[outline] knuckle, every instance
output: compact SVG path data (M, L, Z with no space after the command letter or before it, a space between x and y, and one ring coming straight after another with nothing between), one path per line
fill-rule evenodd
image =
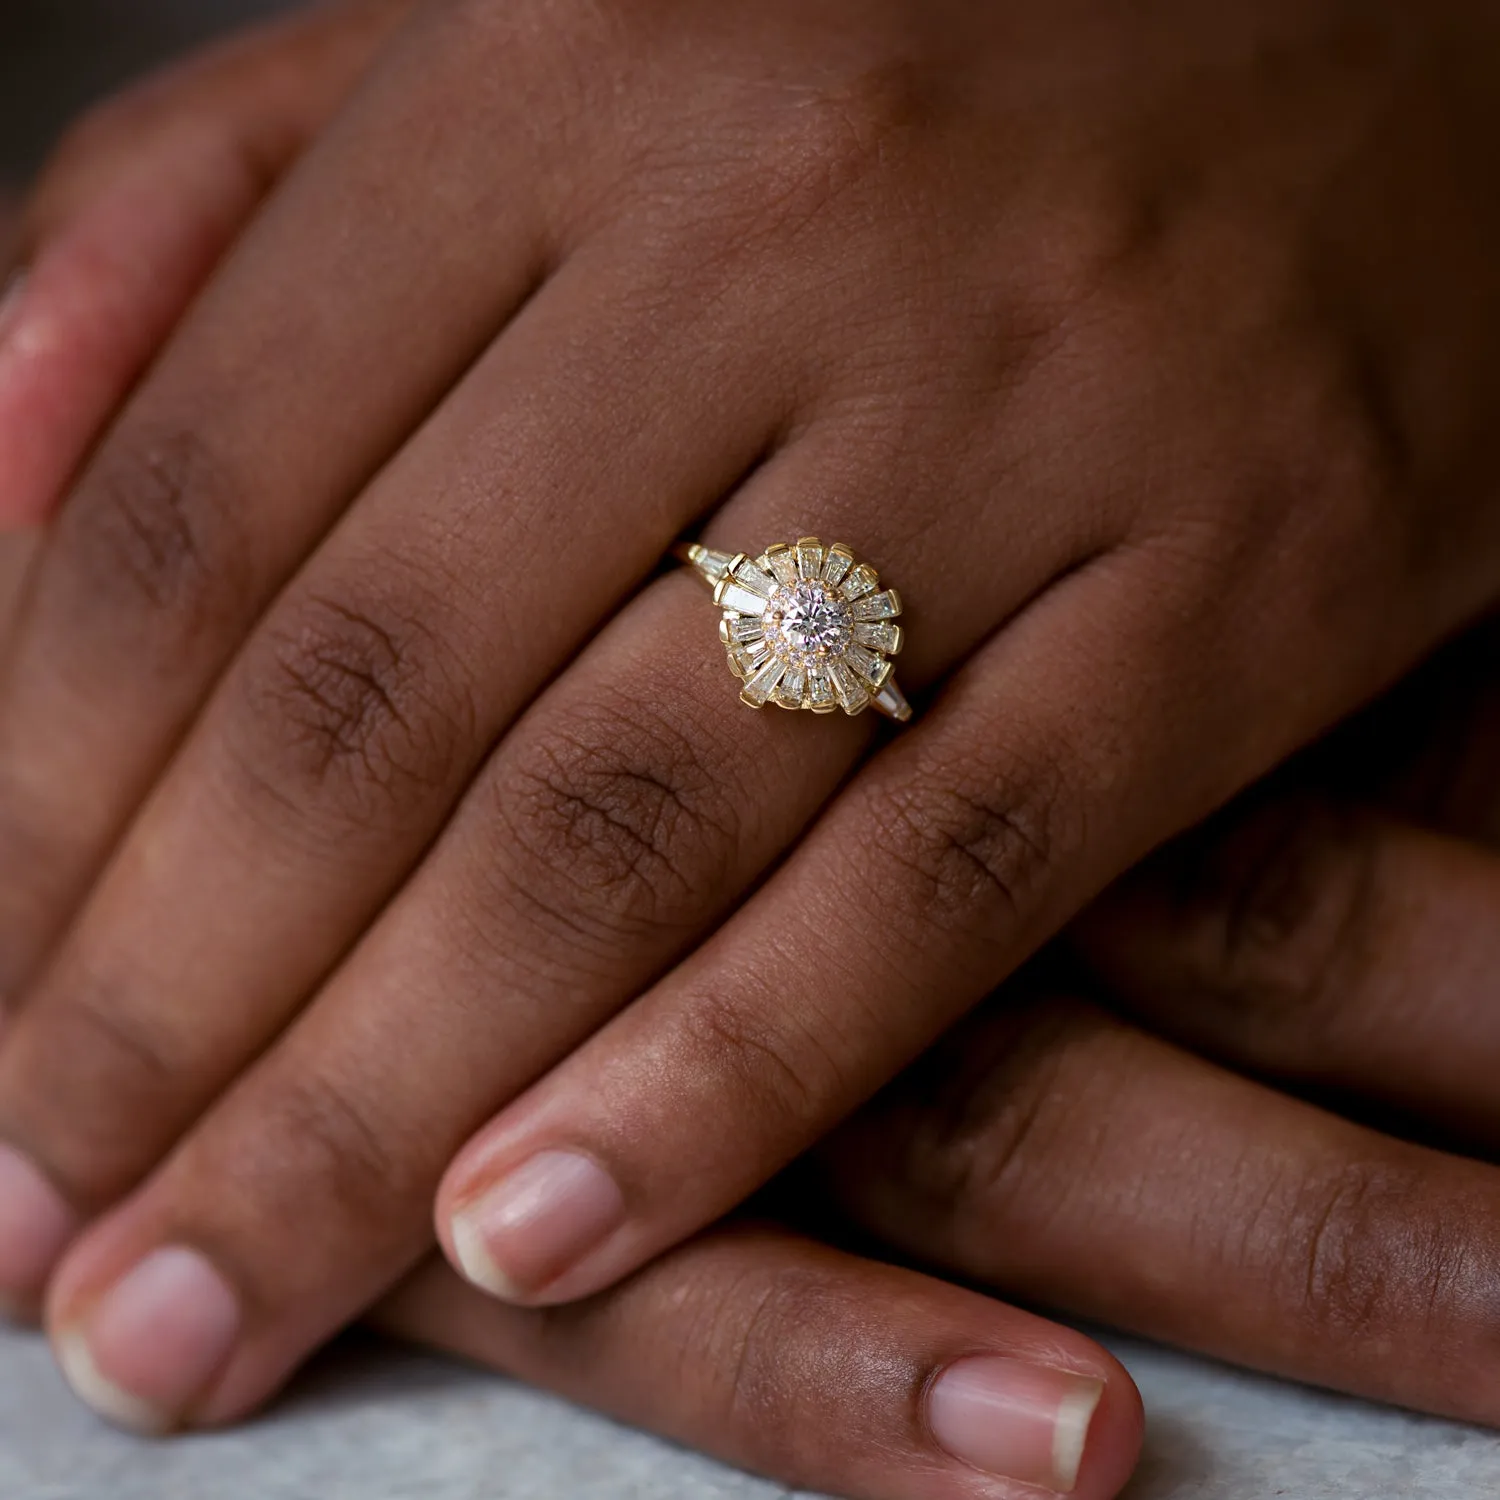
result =
M801 87L769 106L751 106L752 149L740 153L738 170L750 217L779 232L822 222L873 180L887 174L930 105L921 70L899 54L885 54L849 66L814 87Z
M1385 376L1360 350L1352 355L1343 345L1308 335L1281 355L1262 395L1244 409L1237 429L1235 470L1217 526L1215 565L1242 571L1248 564L1276 573L1288 619L1318 619L1332 646L1327 660L1344 665L1340 644L1348 636L1353 651L1357 632L1343 623L1359 621L1359 642L1369 638L1368 611L1372 598L1387 613L1403 599L1392 596L1390 578L1419 571L1454 544L1454 529L1432 528L1419 506L1412 506L1411 443L1396 397L1384 387ZM1308 568L1308 556L1337 557L1337 568Z
M929 107L918 68L899 55L873 56L842 71L820 87L799 93L796 103L784 111L777 157L794 169L807 168L832 194L889 163L892 142L913 129Z
M757 1120L776 1120L778 1130L815 1125L821 1120L824 1100L841 1093L840 1083L848 1067L835 1053L835 1042L815 1012L794 1014L770 983L740 975L733 996L713 992L701 993L679 1009L670 1054L689 1058L689 1076L705 1081L716 1095L733 1097L742 1110L753 1110Z
M756 1231L733 1231L679 1261L668 1284L656 1276L637 1283L631 1311L634 1327L653 1357L674 1375L674 1386L695 1392L699 1411L748 1467L778 1475L799 1490L823 1490L837 1463L829 1448L830 1423L842 1433L838 1449L858 1450L863 1442L892 1444L891 1413L899 1413L914 1440L919 1437L926 1364L898 1339L883 1339L869 1318L871 1280L851 1277L846 1261L808 1253L800 1243L794 1259L779 1239L762 1244ZM597 1301L530 1313L528 1326L542 1335L529 1341L517 1371L527 1378L574 1391L597 1385L601 1341L609 1348L618 1318ZM891 1284L883 1278L874 1285L887 1292Z
M267 627L242 675L232 736L241 766L252 781L300 813L314 807L341 820L389 827L425 813L434 796L452 785L476 740L479 712L468 677L442 643L447 633L434 627L431 610L416 602L369 595L361 600L306 593Z
M864 1321L861 1310L833 1276L813 1267L781 1267L769 1272L750 1272L720 1303L714 1315L728 1326L709 1330L710 1346L725 1349L720 1367L725 1373L719 1393L724 1430L754 1441L760 1467L797 1482L814 1480L826 1449L826 1433L819 1423L807 1422L809 1394L814 1391L847 1389L859 1376L859 1332ZM788 1380L789 1351L797 1352L800 1379Z
M1044 1003L996 1005L981 1013L895 1087L901 1115L896 1123L887 1115L882 1133L895 1145L887 1170L904 1199L924 1204L924 1222L993 1226L1026 1220L1032 1187L1044 1182L1053 1201L1058 1177L1053 1165L1066 1156L1065 1136L1072 1113L1071 1104L1113 1075L1109 1064L1118 1035L1102 1015L1084 1004L1050 998Z
M130 1004L121 986L69 970L67 987L39 994L12 1076L16 1081L7 1108L21 1119L21 1137L30 1140L74 1201L86 1207L111 1201L134 1185L164 1143L158 1136L164 1122L171 1123L180 1099L187 1062L169 1031L151 1024Z
M67 1057L76 1073L81 1063L87 1074L85 1092L95 1094L94 1084L104 1084L122 1096L130 1079L155 1092L178 1077L185 1059L170 1044L170 1034L148 1024L131 1005L123 988L100 980L80 980L76 972L70 970L67 991L49 996L47 1019L51 1048L59 1058Z
M166 430L124 431L111 439L83 479L73 503L62 511L57 545L70 564L82 605L107 612L112 630L132 629L132 648L148 647L171 661L186 656L225 619L236 616L247 590L250 550L242 523L239 486L207 444L186 425Z
M595 703L548 718L545 733L529 734L494 787L497 816L507 831L507 885L522 893L543 919L589 944L684 930L701 910L702 892L718 889L732 858L740 827L733 799L725 797L702 736L690 722L676 723L635 703Z
M1032 767L970 787L952 768L936 768L874 789L870 823L880 850L876 860L897 873L897 898L906 904L913 918L947 931L989 918L1011 919L1030 912L1044 895L1049 876L1083 843L1083 829L1069 813L1065 791L1057 771Z
M428 19L435 36L443 36L478 62L487 63L493 77L512 79L514 86L500 103L508 128L516 129L518 101L566 127L544 133L523 116L518 123L532 134L535 150L544 161L550 159L563 138L576 148L580 130L586 129L592 145L608 137L596 127L618 102L639 88L646 56L644 45L654 27L650 7L635 0L514 0L498 7L492 0L448 0Z
M256 1102L253 1132L222 1131L194 1166L209 1182L233 1180L242 1186L239 1197L261 1217L282 1207L292 1213L303 1211L311 1192L327 1205L326 1222L343 1232L352 1224L385 1234L422 1187L412 1163L424 1154L403 1149L401 1134L369 1104L365 1093L344 1078L319 1074L279 1078L269 1092L261 1094Z
M16 1005L79 894L80 869L85 865L78 852L42 814L42 808L29 806L31 801L0 772L0 1011Z
M1321 1018L1331 1023L1347 993L1346 978L1365 951L1372 925L1378 923L1376 892L1380 841L1377 823L1367 815L1323 798L1299 797L1278 801L1263 809L1224 853L1230 873L1201 882L1202 898L1218 906L1219 953L1210 955L1217 990L1261 1021L1286 1020L1311 1042L1307 1027Z
M1270 437L1281 468L1276 482L1288 497L1316 495L1342 541L1356 547L1367 543L1374 521L1403 514L1410 508L1392 498L1410 490L1415 444L1388 374L1369 350L1340 345L1314 345L1305 352L1281 384L1281 403L1272 407L1275 420ZM1419 544L1423 539L1414 534L1402 539Z
M808 1312L809 1288L792 1284L792 1277L751 1273L741 1283L730 1330L720 1339L729 1344L731 1357L724 1363L728 1373L722 1390L723 1416L731 1432L746 1429L760 1432L776 1447L776 1436L785 1433L785 1414L777 1375L786 1347L787 1333L805 1325L799 1316Z
M1416 1174L1388 1164L1351 1162L1334 1176L1294 1195L1290 1224L1277 1233L1278 1261L1289 1281L1285 1305L1297 1311L1305 1334L1315 1340L1347 1341L1386 1337L1394 1330L1436 1331L1435 1325L1466 1305L1465 1277L1473 1259L1471 1227L1463 1214L1433 1213L1429 1194Z

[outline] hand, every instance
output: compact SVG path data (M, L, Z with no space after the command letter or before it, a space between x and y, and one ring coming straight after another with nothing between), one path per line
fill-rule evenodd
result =
M113 1203L64 1266L52 1313L77 1375L106 1294L140 1266L194 1266L172 1379L141 1396L154 1422L225 1420L252 1407L308 1349L423 1253L426 1203L450 1151L536 1079L449 1173L439 1228L471 1275L520 1299L563 1300L603 1286L739 1200L939 1034L1119 870L1368 695L1495 595L1488 461L1490 92L1463 73L1484 38L1444 10L1372 24L1359 67L1318 8L1082 20L985 7L845 13L833 3L739 18L713 6L521 14L456 3L426 9L224 266L95 457L46 546L0 684L0 827L11 884L0 896L0 951L30 983L0 1064L0 1126L16 1147L2 1253L39 1279L82 1218ZM723 707L698 598L676 577L631 601L522 718L518 716L682 527L734 488L708 535L734 543L801 531L807 508L886 562L922 610L911 680L945 687L927 719L860 771L755 898L724 920L849 777L867 746L859 725L772 724ZM1464 171L1437 174L1426 143L1462 132ZM494 1195L529 1161L523 1219ZM1411 246L1370 230L1421 224Z
M1214 1065L1077 998L1000 996L821 1151L806 1197L826 1229L832 1200L863 1230L939 1271L1286 1377L1496 1426L1490 1289L1500 1269L1500 1177L1495 1166L1359 1125ZM1500 803L1491 774L1500 740L1500 629L1464 643L1277 787L1264 789L1120 888L1088 921L1086 947L1145 1012L1207 1050L1435 1141L1453 1140L1492 1159L1500 1141L1494 1082L1500 1039L1490 999L1500 921ZM1010 1311L935 1281L854 1259L780 1231L742 1227L710 1233L581 1308L527 1313L489 1301L433 1265L378 1314L385 1327L502 1369L794 1486L876 1500L967 1496L965 1473L948 1467L938 1390L958 1351L1011 1347ZM997 1420L988 1430L998 1447L969 1455L996 1468L1022 1433ZM1119 1428L1091 1428L1088 1451L1115 1451Z

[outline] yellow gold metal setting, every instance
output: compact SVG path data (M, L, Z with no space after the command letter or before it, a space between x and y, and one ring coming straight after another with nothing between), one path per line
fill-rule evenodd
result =
M790 710L856 715L871 707L897 722L908 722L913 711L894 680L892 658L900 652L905 636L895 621L903 609L895 589L882 589L877 573L842 544L826 546L815 537L771 546L758 556L718 551L692 543L676 553L706 582L722 612L719 633L732 672L742 682L741 701L757 710L771 703Z

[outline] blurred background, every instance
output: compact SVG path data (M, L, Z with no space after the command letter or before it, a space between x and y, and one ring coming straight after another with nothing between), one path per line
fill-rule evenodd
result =
M297 0L0 0L0 192L15 193L33 172L56 134L80 109L153 64L229 26L296 6Z

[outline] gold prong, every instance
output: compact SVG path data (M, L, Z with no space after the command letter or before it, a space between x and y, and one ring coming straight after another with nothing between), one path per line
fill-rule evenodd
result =
M748 560L745 553L736 553L732 557L723 574L715 585L713 595L715 604L721 603L721 596L733 580L733 575L743 561Z

